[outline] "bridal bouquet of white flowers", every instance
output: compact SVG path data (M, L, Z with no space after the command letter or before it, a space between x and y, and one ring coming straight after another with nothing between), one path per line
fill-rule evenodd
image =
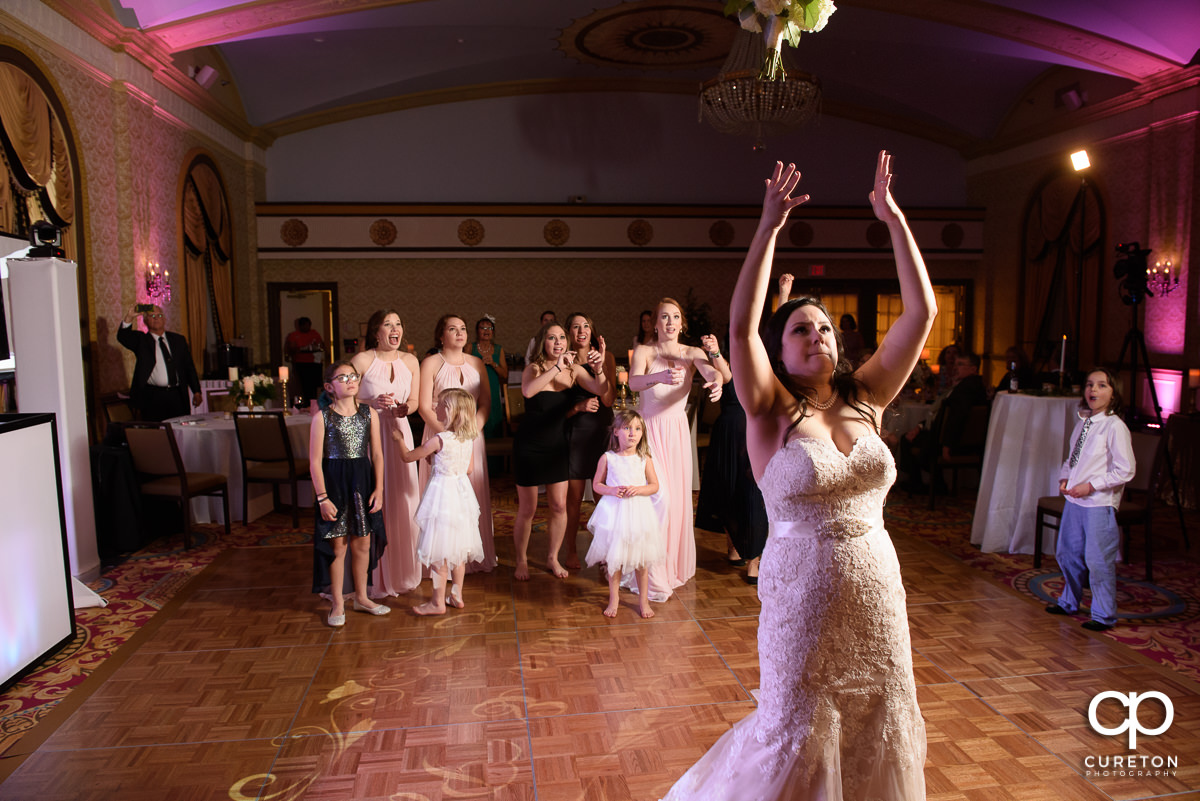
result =
M787 79L782 64L781 47L784 40L793 47L797 47L802 32L818 32L824 28L829 18L836 10L833 0L726 0L725 15L736 16L742 28L753 33L764 33L768 52L758 80L774 80Z

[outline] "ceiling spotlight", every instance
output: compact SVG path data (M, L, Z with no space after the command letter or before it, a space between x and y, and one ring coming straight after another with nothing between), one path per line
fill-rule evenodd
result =
M1086 150L1081 150L1071 154L1070 158L1075 171L1081 171L1090 167L1090 162Z

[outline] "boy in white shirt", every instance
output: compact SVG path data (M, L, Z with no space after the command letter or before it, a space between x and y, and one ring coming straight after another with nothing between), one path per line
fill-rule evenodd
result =
M1119 545L1119 530L1114 517L1125 486L1134 477L1135 463L1129 430L1119 416L1123 404L1112 373L1103 368L1095 368L1088 375L1077 423L1071 435L1071 451L1060 472L1060 491L1066 498L1056 549L1056 558L1064 576L1064 588L1058 603L1045 607L1050 614L1072 615L1077 613L1082 594L1082 583L1085 571L1089 573L1092 596L1091 620L1083 623L1083 628L1095 631L1112 629L1116 621L1116 590L1115 563Z

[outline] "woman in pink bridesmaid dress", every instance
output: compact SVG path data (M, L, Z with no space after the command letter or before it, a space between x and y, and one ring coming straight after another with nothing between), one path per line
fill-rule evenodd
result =
M420 364L419 410L425 425L423 443L445 429L445 421L440 419L434 401L446 388L462 388L476 399L479 430L483 430L490 412L491 396L484 365L481 359L466 352L468 337L467 325L461 316L446 314L436 323L434 339L440 349L440 353L429 356ZM478 436L474 441L474 463L471 480L480 509L479 529L485 556L483 561L468 563L468 572L490 572L496 564L485 439ZM431 465L422 460L419 467L420 485L423 492L431 474Z
M680 303L665 297L655 310L655 339L651 344L638 346L633 352L629 382L631 390L640 393L640 411L646 423L646 433L658 472L661 502L666 503L666 563L650 570L650 595L653 600L665 600L675 588L685 583L695 574L696 564L692 495L692 447L685 407L695 373L699 371L709 392L708 401L720 399L723 384L731 378L728 362L719 351L715 337L705 335L703 349L682 344L678 339L687 327Z
M414 379L419 369L416 357L402 350L403 327L398 313L390 308L374 312L368 323L368 335L375 337L375 347L355 355L350 363L361 377L358 399L376 410L384 430L381 438L384 458L384 520L389 544L372 576L372 590L376 597L405 595L419 585L422 579L422 568L417 556L418 530L413 519L420 498L416 465L404 463L397 443L389 432L399 430L409 448L413 448L413 437L407 416L417 410L410 402L414 395Z

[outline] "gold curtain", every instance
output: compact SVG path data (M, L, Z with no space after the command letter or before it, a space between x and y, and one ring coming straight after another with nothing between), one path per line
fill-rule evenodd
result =
M185 264L189 338L194 343L193 354L203 353L207 345L207 305L209 297L209 275L212 280L212 296L218 330L227 342L235 337L231 249L232 240L231 223L223 188L217 175L210 165L200 162L191 167L185 185L183 208L183 221L185 245Z
M25 189L33 190L50 182L53 170L50 115L49 104L34 80L12 65L0 63L0 122L19 163L12 166L18 181Z

